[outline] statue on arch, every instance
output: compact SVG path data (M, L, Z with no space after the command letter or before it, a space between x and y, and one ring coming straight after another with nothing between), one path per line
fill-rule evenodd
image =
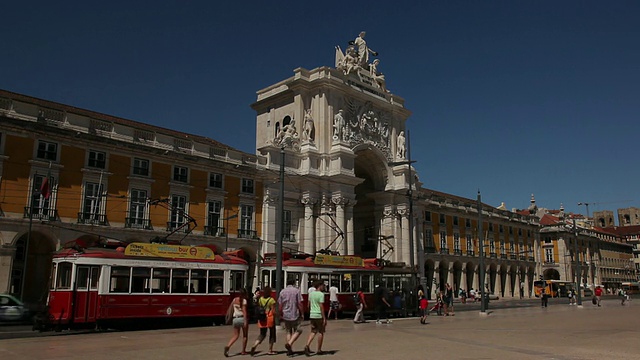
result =
M333 135L333 140L339 140L343 138L343 134L345 130L345 125L344 112L341 108L336 115L334 117L334 122L333 126L334 130Z
M366 41L364 40L366 33L365 31L361 31L357 38L352 42L357 50L358 54L358 60L360 67L364 68L366 69L369 65L369 56L370 52L374 57L379 54L368 47Z
M405 159L406 150L405 146L406 140L404 135L404 131L400 131L399 135L397 137L397 158L401 159Z
M374 80L378 88L379 88L383 91L388 93L390 91L386 89L386 82L384 74L381 73L377 71L377 67L379 64L379 59L375 59L371 65L370 66L370 75L373 80Z
M307 109L305 112L304 117L304 125L302 135L302 140L306 141L313 142L315 137L315 132L314 121L311 115L311 109Z

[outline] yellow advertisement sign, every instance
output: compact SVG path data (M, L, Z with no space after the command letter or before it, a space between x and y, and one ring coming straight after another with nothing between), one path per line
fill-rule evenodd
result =
M318 265L339 266L349 266L364 267L364 262L362 258L355 256L339 256L320 254L316 254L314 261L314 264Z
M180 259L192 259L197 260L210 259L214 259L215 255L210 248L177 245L173 245L149 243L130 243L125 249L124 254L129 256L150 257L156 257Z

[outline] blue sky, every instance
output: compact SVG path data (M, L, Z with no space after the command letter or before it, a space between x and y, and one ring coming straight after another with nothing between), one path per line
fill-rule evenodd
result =
M255 112L249 107L256 99L255 91L291 76L295 67L333 66L335 44L343 47L365 29L369 46L380 53L380 69L386 76L388 89L406 99L406 106L414 113L406 123L411 135L412 155L425 187L474 199L479 187L484 201L497 207L503 200L508 208L527 208L532 192L541 207L558 208L562 202L567 210L585 213L576 203L591 202L590 211L640 205L638 146L640 103L640 1L446 1L372 1L362 2L252 1L219 2L207 1L67 2L35 1L13 2L3 5L2 55L0 59L0 88L151 124L206 136L247 152L255 152Z

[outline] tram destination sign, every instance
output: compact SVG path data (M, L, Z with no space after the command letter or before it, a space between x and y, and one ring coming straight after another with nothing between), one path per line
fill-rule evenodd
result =
M215 254L211 249L206 247L200 247L177 245L173 245L149 243L130 243L125 249L124 254L129 256L148 257L155 257L179 259L191 259L196 260L215 259Z
M341 256L321 254L316 254L314 260L314 264L318 265L341 266L364 267L364 262L361 257L353 256Z

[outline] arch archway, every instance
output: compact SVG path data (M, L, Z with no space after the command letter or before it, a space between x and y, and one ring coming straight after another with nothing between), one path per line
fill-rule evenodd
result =
M507 272L508 274L507 266L505 265L501 265L499 271L500 291L500 296L503 297L505 296L505 292L507 281L508 283L508 279Z
M454 297L458 297L459 291L461 287L461 283L460 285L463 270L462 263L459 261L455 261L453 265L452 272L453 270L453 282L452 286L454 291Z
M10 292L17 295L28 305L32 306L45 303L48 293L53 254L56 249L56 243L47 234L37 231L32 231L31 236L28 240L28 233L20 235L14 240L14 244L16 251L12 260L10 287Z
M543 279L546 280L560 280L560 274L557 270L553 269L546 269L543 273Z
M474 288L474 282L475 266L472 262L468 262L465 269L466 273L466 278L467 283L465 284L466 288L464 288L468 291Z
M449 269L448 268L448 262L446 261L440 261L438 268L438 290L440 291L445 289L445 286L448 280Z
M430 259L429 259L425 261L425 273L427 288L425 291L426 295L429 300L433 297L431 296L434 283L434 279L435 267L434 261Z
M495 263L491 263L489 267L488 275L489 281L488 280L489 292L492 294L496 293L495 292L495 286L497 275L497 266Z

